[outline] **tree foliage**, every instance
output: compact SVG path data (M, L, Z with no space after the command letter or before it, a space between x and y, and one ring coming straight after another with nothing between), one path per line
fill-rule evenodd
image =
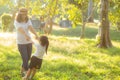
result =
M116 24L116 22L120 21L120 1L118 0L111 0L110 3L110 12L109 17L111 21L115 26Z
M82 13L84 13L84 17L88 16L87 15L87 11L88 3L89 0L0 0L0 12L1 10L0 14L3 14L5 12L10 13L14 12L14 10L18 9L18 7L28 7L29 11L29 14L32 15L43 15L47 17L47 16L51 16L56 17L56 16L62 18L67 18L71 20L75 24L81 23L82 21ZM109 17L112 23L116 24L117 21L120 21L120 14L119 16L120 10L120 1L118 0L109 0L110 4L110 6L109 11L110 9ZM99 5L100 0L93 0L94 3ZM56 5L56 1L58 1L57 6ZM99 15L98 13L97 17ZM17 5L19 4L19 6ZM20 5L19 3L20 2Z
M11 22L12 17L11 16L10 14L4 14L1 16L2 22L2 29L5 33L8 29L9 31L10 26L9 26Z

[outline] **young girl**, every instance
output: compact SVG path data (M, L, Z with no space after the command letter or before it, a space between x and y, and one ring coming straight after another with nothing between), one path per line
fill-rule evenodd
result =
M23 76L23 80L32 79L36 72L36 69L40 69L41 67L44 54L46 52L47 55L47 51L49 44L48 38L45 36L40 36L42 37L38 38L38 42L40 43L36 44L35 43L36 51L33 55L32 55L30 63L29 68L26 75L25 76L24 78Z

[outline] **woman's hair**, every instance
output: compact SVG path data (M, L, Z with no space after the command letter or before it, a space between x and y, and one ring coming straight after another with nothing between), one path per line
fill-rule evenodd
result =
M46 36L40 36L39 41L40 41L42 46L46 46L46 53L47 55L47 51L49 44L48 37Z
M19 14L16 16L16 21L20 22L19 23L23 22L22 18L22 14L17 13ZM25 20L27 23L28 19L28 15Z
M16 21L21 22L23 22L22 17L22 15L26 14L27 15L28 10L25 8L20 8L17 15L16 16ZM27 23L28 19L28 16L26 16L25 20Z

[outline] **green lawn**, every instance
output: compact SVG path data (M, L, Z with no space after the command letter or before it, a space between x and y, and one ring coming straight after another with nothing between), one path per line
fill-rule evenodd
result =
M94 45L96 45L95 35L97 34L97 27L92 27L90 26L86 28L86 38L82 40L80 40L80 28L61 28L55 27L53 30L52 34L48 36L50 41L50 47L49 45L48 56L47 54L44 58L43 64L41 68L42 69L38 71L34 78L34 80L120 80L120 32L114 31L116 30L111 30L111 37L113 45L113 47L108 49L102 49L98 48ZM0 33L0 80L4 80L4 78L9 78L5 80L21 80L20 71L21 62L21 58L17 49L16 43L15 40L15 36L12 36L13 32L10 36L7 32L4 36L1 36L2 33ZM34 53L34 48L33 51Z

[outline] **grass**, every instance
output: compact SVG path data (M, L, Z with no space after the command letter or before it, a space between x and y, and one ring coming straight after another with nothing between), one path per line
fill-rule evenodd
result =
M34 80L119 80L120 78L120 32L114 31L116 30L111 30L111 39L114 47L107 49L102 49L95 47L96 43L95 40L95 36L97 33L97 27L88 25L86 29L86 38L82 40L79 39L80 33L80 27L76 28L62 28L54 27L52 34L48 36L50 41L50 47L49 45L48 56L47 54L44 58L43 64L40 70L38 70L36 76L35 74ZM21 58L17 49L17 48L15 40L15 36L11 36L15 33L1 33L0 34L0 80L21 80L20 71L21 62ZM5 34L2 37L1 35ZM33 51L34 53L34 48ZM7 78L9 79L4 79Z

